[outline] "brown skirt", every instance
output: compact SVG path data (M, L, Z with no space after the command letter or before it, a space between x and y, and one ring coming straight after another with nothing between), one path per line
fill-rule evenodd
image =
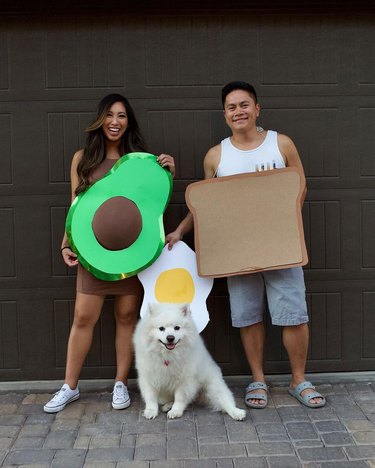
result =
M86 294L102 296L111 295L135 295L140 297L143 296L143 287L137 276L134 276L126 279L115 281L107 281L101 280L95 277L88 271L79 264L78 263L77 280L77 292Z

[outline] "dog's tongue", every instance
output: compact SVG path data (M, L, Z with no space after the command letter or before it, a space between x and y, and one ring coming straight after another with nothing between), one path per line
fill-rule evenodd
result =
M175 348L175 344L174 343L170 343L166 345L167 349L169 350L173 350Z

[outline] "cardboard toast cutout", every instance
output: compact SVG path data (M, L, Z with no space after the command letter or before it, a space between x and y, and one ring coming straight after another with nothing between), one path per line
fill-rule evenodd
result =
M193 215L195 232L195 245L199 275L203 277L220 277L253 273L260 271L280 269L306 265L308 261L303 229L301 206L304 189L304 176L301 169L293 167L228 176L196 182L189 185L186 191L186 202Z

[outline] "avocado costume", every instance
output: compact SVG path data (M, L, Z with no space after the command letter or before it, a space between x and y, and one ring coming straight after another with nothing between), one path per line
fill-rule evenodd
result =
M70 247L77 255L79 262L97 278L109 281L120 280L135 275L153 263L162 251L165 239L163 223L163 215L172 193L172 177L169 171L164 169L158 164L156 156L148 153L137 152L123 155L108 173L82 193L77 196L70 208L66 222L66 230Z

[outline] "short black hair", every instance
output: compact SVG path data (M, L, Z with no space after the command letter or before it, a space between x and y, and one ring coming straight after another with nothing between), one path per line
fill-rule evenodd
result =
M234 81L227 83L222 89L222 104L224 109L225 98L226 100L227 95L233 91L238 90L242 90L247 91L254 100L256 104L258 103L257 96L256 92L254 87L248 83L243 81Z

